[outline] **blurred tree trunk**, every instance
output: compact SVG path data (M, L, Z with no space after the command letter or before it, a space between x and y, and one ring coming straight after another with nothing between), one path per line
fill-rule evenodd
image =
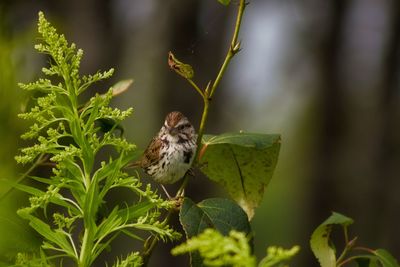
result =
M337 174L335 162L343 135L346 122L344 111L343 96L343 89L339 81L338 67L340 67L339 52L341 45L341 37L343 29L343 20L346 9L347 0L334 0L330 1L331 8L329 21L326 22L327 27L317 51L317 65L319 72L319 87L317 93L318 106L320 107L319 114L320 121L318 125L320 138L317 144L317 149L315 158L314 187L313 199L311 201L313 208L315 218L312 225L316 225L326 218L332 208L332 204L337 201L338 193L336 190L336 182Z
M339 54L341 46L343 27L347 4L347 0L332 0L326 5L328 9L324 11L328 14L323 23L317 26L313 26L314 35L318 35L317 40L316 47L311 46L309 53L316 56L314 59L317 72L316 105L317 119L315 127L317 139L315 145L313 168L310 173L312 182L309 201L308 229L304 229L307 233L311 234L315 227L331 214L330 213L334 208L336 203L340 202L340 195L337 189L338 179L339 173L337 169L337 162L340 157L339 150L343 138L346 121L343 99L343 89L339 80L339 69L341 64ZM301 265L307 266L311 263L315 262L315 258L310 254L308 256Z
M387 3L390 13L388 37L383 52L383 61L382 78L379 89L381 98L378 101L380 114L380 130L378 133L379 144L379 149L377 153L376 172L373 180L370 205L372 222L374 222L371 228L376 230L371 233L370 240L378 241L380 246L384 247L390 251L397 252L396 256L400 258L400 240L392 237L400 235L398 224L400 220L400 201L398 191L400 187L400 129L399 125L400 119L400 89L399 85L400 57L400 1L388 1Z
M317 96L320 122L316 124L319 130L315 156L312 191L310 201L311 213L310 232L329 215L330 211L334 210L348 215L356 219L356 223L353 229L355 234L360 236L360 242L364 245L372 247L383 247L395 253L400 246L400 241L391 237L400 235L397 225L400 218L398 211L400 206L398 196L400 165L400 156L399 103L399 75L400 23L400 1L384 1L381 5L389 5L388 9L391 13L388 25L389 29L385 47L383 51L374 51L378 54L383 53L381 76L381 82L372 90L377 90L379 98L372 101L378 105L378 109L370 109L361 117L351 116L351 112L355 109L360 101L351 98L344 85L340 71L346 62L341 56L342 51L346 17L350 1L342 0L332 0L329 5L331 15L326 23L327 29L319 46L316 50L318 57L316 64L320 80ZM378 139L378 149L361 148L362 141L354 140L354 133L351 124L359 122L350 120L359 119L364 120L361 124L365 132L367 144L372 144ZM371 174L352 165L357 164L358 159L348 157L349 154L362 158L367 151L367 162L373 165ZM375 125L375 116L374 112L378 113ZM354 152L354 147L361 150ZM365 169L370 166L360 165ZM363 88L364 93L369 88ZM362 177L357 177L361 174L366 174Z

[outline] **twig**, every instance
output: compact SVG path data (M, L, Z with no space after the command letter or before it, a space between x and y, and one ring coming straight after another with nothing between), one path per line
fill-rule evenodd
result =
M204 91L199 88L193 80L186 78L191 85L195 88L198 93L202 96L204 104L203 111L198 133L197 144L198 149L197 150L195 159L197 159L197 156L200 150L201 142L204 133L205 127L207 121L210 101L224 74L230 62L234 55L240 51L240 42L237 42L243 14L245 8L247 4L244 0L240 0L237 15L234 32L230 46L224 61L211 87L211 83L208 84ZM144 244L144 250L142 255L143 259L143 266L147 266L150 257L158 241L155 237L149 237ZM184 190L188 183L188 176L185 176L181 185L175 196L178 199L184 197ZM166 216L165 223L169 222L170 219L175 210L171 209Z

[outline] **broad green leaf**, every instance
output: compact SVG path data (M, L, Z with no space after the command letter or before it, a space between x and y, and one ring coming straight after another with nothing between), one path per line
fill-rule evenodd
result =
M399 265L396 259L387 251L383 249L378 249L374 251L374 253L378 258L378 259L382 264L383 267L399 267Z
M312 234L310 242L311 248L314 254L320 263L321 267L336 267L336 257L334 249L329 245L329 238L331 230L333 225L340 225L346 227L354 222L352 219L341 214L333 212L331 216L320 225L316 229Z
M202 172L207 175L210 179L220 184L228 191L231 196L246 212L250 220L253 217L255 208L259 205L263 197L265 185L267 186L273 174L278 158L280 147L280 135L273 135L250 133L226 133L218 136L208 135L203 136L203 146L199 154L199 159Z
M226 6L230 4L231 0L219 0L217 1Z
M228 199L214 198L204 200L197 204L188 198L185 198L182 205L179 216L180 217L180 221L188 238L198 235L208 228L214 228L224 235L228 235L231 230L235 230L249 234L251 229L246 213L234 202ZM191 266L203 266L202 261L198 253L191 253Z

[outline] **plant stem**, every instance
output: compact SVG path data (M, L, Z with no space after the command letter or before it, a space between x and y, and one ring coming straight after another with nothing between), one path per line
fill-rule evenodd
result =
M211 87L209 83L203 92L191 79L187 79L188 81L196 90L202 97L204 103L202 116L198 132L197 145L196 160L201 146L201 142L204 132L208 116L210 101L224 74L231 60L234 56L240 49L240 43L237 42L240 27L244 10L247 4L244 0L240 0L234 31L231 43L223 64L222 64L214 82ZM144 246L144 250L142 255L143 259L143 266L147 266L148 262L153 250L159 241L154 237L150 237L145 241ZM182 183L175 196L176 199L184 197L184 190L187 186L189 177L185 176ZM166 216L165 222L168 223L175 210L171 209Z
M205 125L208 117L209 105L209 100L208 98L204 98L204 104L202 116L199 128L197 142L197 148L195 160L197 160L197 156L200 150L202 138L204 133Z
M339 267L343 266L348 263L349 263L354 260L364 258L371 258L371 255L358 255L350 257L343 261L339 263L338 261L336 266Z
M235 27L231 43L227 54L218 74L211 88L211 92L209 96L211 98L212 98L223 76L230 61L237 52L239 52L240 48L240 42L238 43L237 41L240 28L243 14L246 6L247 4L244 0L240 0L237 16L236 21Z
M349 243L348 234L348 229L346 224L343 229L344 233L345 244L347 245Z
M203 92L202 91L192 79L186 79L195 89L201 96L204 100L204 96L205 97Z
M89 247L89 241L88 243L89 235L89 229L85 227L81 250L79 260L79 267L84 267L88 266L87 260L88 262L88 257L87 253L90 252Z

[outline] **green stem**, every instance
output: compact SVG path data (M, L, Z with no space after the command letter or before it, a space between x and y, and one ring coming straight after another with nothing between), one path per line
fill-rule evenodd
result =
M90 261L88 260L90 257L90 253L91 251L89 239L90 231L88 227L87 229L85 225L85 227L84 234L82 242L82 245L80 253L79 262L79 267L85 267L89 266Z
M344 226L343 228L344 234L345 246L342 252L338 258L336 262L338 263L343 260L345 256L346 256L348 252L354 244L353 242L350 245L349 241L348 236L347 226ZM351 240L353 241L355 239Z
M341 254L336 261L338 263L340 263L344 258L347 254L351 248L347 245L346 245Z
M197 161L197 156L200 150L201 146L202 136L203 138L206 122L208 117L209 107L209 103L210 103L208 98L204 98L204 104L202 116L199 128L197 142L197 147L196 158L195 158Z
M366 258L371 258L371 256L369 255L358 255L350 257L343 261L339 263L338 261L336 267L340 267L343 266L348 263L357 259Z
M345 244L347 245L349 243L348 234L348 229L346 224L343 228L344 234Z
M235 27L230 47L224 61L216 78L211 88L211 92L209 96L211 98L212 98L215 92L215 91L219 84L231 60L238 51L239 53L240 47L240 42L238 43L237 41L240 28L244 11L247 4L246 4L245 0L240 0L240 2L237 15Z
M204 91L204 92L190 79L186 79L196 90L202 97L204 103L202 116L198 132L197 145L196 160L201 146L201 141L204 134L205 127L207 120L209 111L210 101L224 74L226 69L234 55L240 50L240 43L237 42L239 31L241 24L243 14L246 4L245 0L240 0L235 27L230 47L228 51L224 61L218 73L214 82L211 87L209 83ZM158 241L155 237L150 237L145 241L144 246L144 250L142 255L143 261L143 266L147 266L150 257ZM186 176L183 181L175 196L177 199L184 197L184 190L188 183L188 177ZM172 208L166 215L165 223L168 223L174 212Z
M201 96L204 100L204 96L205 97L203 92L202 91L193 80L188 78L189 79L186 79L195 89Z

